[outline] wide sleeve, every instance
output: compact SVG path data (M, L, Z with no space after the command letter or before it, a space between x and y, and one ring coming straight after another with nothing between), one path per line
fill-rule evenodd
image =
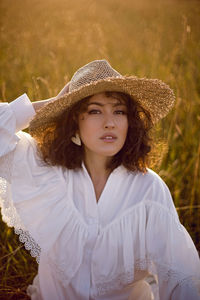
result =
M165 300L200 300L200 262L198 253L192 240L188 232L180 222L178 216L175 212L170 193L166 185L161 179L156 179L153 185L151 199L147 205L146 238L146 248L149 261L153 262L158 277L159 293L160 299Z
M48 253L53 246L56 249L54 253L57 253L63 247L59 247L59 241L62 235L61 244L63 240L65 244L65 250L68 243L75 245L74 249L77 243L77 236L79 239L79 246L67 266L69 276L71 278L81 262L85 242L87 238L87 233L86 228L79 220L71 201L72 193L72 188L69 184L69 170L58 166L52 166L45 163L40 154L36 140L27 133L18 130L27 126L30 119L34 114L29 99L25 96L23 96L10 104L1 103L0 133L1 131L0 142L1 156L2 160L0 164L1 173L0 178L0 203L2 219L9 227L14 227L15 233L19 235L19 239L30 253L38 262L42 253ZM7 157L7 166L9 166L10 171L6 173L6 168L2 167L5 163L5 157ZM66 249L65 253L68 258L70 254ZM58 255L51 259L56 260Z
M28 125L30 121L35 114L35 111L27 95L23 94L15 100L10 103L0 103L0 205L2 217L3 221L10 227L15 227L15 233L19 234L20 241L25 243L26 250L31 250L31 255L39 259L40 252L40 248L33 238L30 235L28 231L25 227L17 211L12 198L12 183L11 185L13 172L15 155L17 146L20 141L20 137L16 134L21 130L29 126ZM25 159L26 153L25 154L26 149L21 149L23 158Z

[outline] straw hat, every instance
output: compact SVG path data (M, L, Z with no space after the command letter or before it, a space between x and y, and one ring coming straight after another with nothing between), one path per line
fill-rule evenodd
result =
M175 96L172 89L165 83L157 79L139 78L135 76L123 76L114 69L111 66L106 60L95 60L78 69L76 73L73 76L69 84L69 92L47 104L39 110L29 125L29 130L30 134L37 137L41 134L44 129L49 127L56 122L57 117L67 109L71 107L75 103L88 96L94 95L94 94L106 91L113 91L127 93L134 99L139 102L142 106L150 112L153 123L155 123L162 118L169 112L173 105L175 100Z

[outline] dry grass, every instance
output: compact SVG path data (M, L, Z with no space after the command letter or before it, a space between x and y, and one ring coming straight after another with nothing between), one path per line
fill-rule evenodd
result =
M200 41L199 37L200 19L200 2L196 0L156 0L152 1L144 0L103 0L99 1L95 0L46 0L42 1L36 0L1 0L0 37L1 46L0 55L0 67L1 71L0 86L0 96L3 101L11 101L22 93L26 92L32 100L44 99L55 95L61 89L77 68L94 59L105 58L123 74L133 74L143 77L159 78L165 81L174 89L177 96L177 101L174 109L156 128L155 135L157 142L158 159L154 164L154 168L166 182L170 189L181 220L191 235L200 252L200 139L200 80ZM37 270L37 264L21 246L12 230L1 224L0 271L1 282L0 289L0 299L27 299L25 292L26 286L31 283Z

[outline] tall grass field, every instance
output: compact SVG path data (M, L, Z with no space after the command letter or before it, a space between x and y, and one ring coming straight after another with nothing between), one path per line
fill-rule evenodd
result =
M78 68L92 60L105 58L122 74L161 79L172 87L176 95L176 103L170 114L159 123L152 134L155 142L151 167L160 175L167 184L170 190L181 221L190 234L200 253L200 29L200 1L194 0L64 0L0 0L0 101L9 102L26 92L32 101L44 99L55 96L67 82ZM0 299L30 299L26 294L26 288L32 281L37 272L37 264L19 241L13 230L0 221Z

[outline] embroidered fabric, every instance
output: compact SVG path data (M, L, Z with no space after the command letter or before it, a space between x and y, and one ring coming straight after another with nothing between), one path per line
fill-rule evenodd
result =
M187 286L187 288L194 288L198 293L200 298L200 280L199 280L193 276L189 276L185 278L184 279L179 281L177 285L178 286Z
M109 281L104 281L100 282L96 285L97 289L97 295L95 296L100 296L105 295L114 291L119 290L134 282L135 275L138 271L142 271L146 270L148 273L153 275L156 280L157 274L159 274L159 280L166 281L164 282L175 281L176 283L176 287L179 286L187 285L188 288L193 288L198 291L200 296L200 283L198 279L193 276L187 276L179 271L173 269L169 266L160 264L159 262L154 262L153 258L148 258L146 259L140 259L136 260L134 267L130 267L126 272L120 274L116 277Z
M134 269L132 266L130 269L123 273L122 273L110 281L104 282L106 281L102 281L103 282L99 283L96 285L97 289L97 295L99 296L104 295L117 290L121 290L124 287L134 282ZM101 278L99 279L101 280Z
M179 287L180 286L186 285L191 286L191 281L192 283L197 289L200 295L200 280L197 279L193 276L189 276L185 278L178 283Z
M25 231L21 229L16 229L14 230L17 235L19 235L19 241L23 243L26 250L29 250L32 257L36 258L37 263L39 264L40 258L41 249L40 247L31 236L28 231Z
M124 288L133 283L137 272L142 271L146 271L146 274L151 274L157 278L157 274L159 274L159 280L167 282L171 281L175 281L175 286L182 285L186 285L191 288L194 288L198 290L197 285L199 285L199 281L193 276L187 276L179 271L173 269L168 265L164 265L159 263L155 261L153 257L148 257L150 258L137 259L134 264L134 266L132 266L124 272L119 274L110 280L106 282L104 277L100 277L97 284L95 283L96 288L96 292L95 296L102 296ZM67 278L65 270L68 267L63 260L62 264L58 264L52 260L48 257L49 264L51 265L59 277L63 285L66 286L69 282L70 278ZM145 272L144 277L145 279Z
M25 229L23 224L12 202L8 199L12 198L7 195L9 195L9 191L8 187L9 185L8 181L3 178L0 177L0 205L2 213L2 218L5 223L10 227L14 227L14 229L15 233L20 236L19 237L20 242L24 243L25 249L30 251L31 256L36 258L37 263L39 264L39 262L41 250L40 246L37 244L31 236L29 232ZM7 177L11 178L9 169L8 168Z
M151 260L143 259L140 259L136 260L134 265L124 272L113 278L109 281L104 281L106 280L102 277L99 278L99 281L97 285L98 294L96 295L104 295L111 292L116 290L120 290L124 287L134 282L135 277L135 273L138 271L147 271L148 274L151 269L151 273L154 273L153 268L153 264Z
M15 150L12 151L2 157L0 157L0 167L1 165L0 172L0 177L4 178L5 179L9 182L11 182L12 167L12 163L14 158L14 154Z

